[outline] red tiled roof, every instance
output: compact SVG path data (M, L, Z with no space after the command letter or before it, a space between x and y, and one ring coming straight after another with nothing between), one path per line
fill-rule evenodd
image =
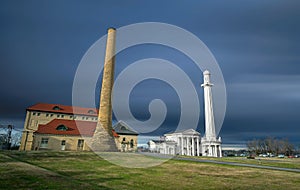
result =
M27 108L27 110L32 111L52 112L57 113L73 114L91 116L97 116L98 114L98 110L94 108L86 108L74 106L69 106L57 104L38 103L34 105Z
M98 122L86 121L64 120L65 119L55 119L53 120L47 124L44 125L40 124L37 131L34 133L45 134L65 135L76 135L89 136L93 136L97 123ZM57 127L61 125L63 125L67 127L68 129L64 131L60 130L56 130Z
M116 130L112 130L112 133L114 137L119 137L119 135L114 131Z

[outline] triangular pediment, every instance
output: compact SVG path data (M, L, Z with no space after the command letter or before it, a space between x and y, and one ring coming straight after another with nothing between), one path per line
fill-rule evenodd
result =
M139 133L130 127L123 121L119 121L116 125L113 126L113 130L114 129L116 133L121 134L127 134L138 135Z
M176 131L173 133L168 133L167 135L175 134L188 135L200 135L200 133L193 129L188 129L186 130Z
M182 134L183 134L186 135L184 134L189 135L194 135L192 134L200 135L200 133L193 129L189 129L182 132Z

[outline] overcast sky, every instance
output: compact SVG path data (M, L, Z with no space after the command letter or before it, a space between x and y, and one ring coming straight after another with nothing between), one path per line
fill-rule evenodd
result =
M227 111L220 135L225 143L243 143L250 139L270 136L288 139L296 144L300 144L300 43L300 1L272 0L261 1L257 0L241 1L143 1L72 1L6 1L0 2L0 72L0 123L12 122L17 128L22 128L25 117L25 109L29 106L39 102L72 105L72 87L75 73L81 59L90 46L107 32L108 26L117 28L130 24L141 22L160 22L172 24L190 31L205 43L215 57L223 73L227 91ZM180 112L178 98L174 90L167 84L154 80L147 80L140 84L133 90L130 104L134 116L140 119L145 119L149 118L148 105L152 99L159 98L165 101L169 111L161 129L156 132L165 132L179 121ZM202 81L202 71L198 70L189 59L175 50L165 47L150 45L131 47L118 55L116 61L116 76L125 68L135 61L145 58L154 57L166 59L180 66L189 76L195 85L199 94L200 105L203 106L200 85ZM204 127L203 114L198 125L198 130L203 133Z

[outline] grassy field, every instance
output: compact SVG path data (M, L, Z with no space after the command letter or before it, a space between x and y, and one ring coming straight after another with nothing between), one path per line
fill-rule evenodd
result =
M300 185L300 173L288 172L232 166L219 165L208 163L200 163L185 161L170 160L160 165L148 168L127 168L112 164L93 153L85 152L81 153L73 152L0 152L0 169L1 173L0 184L0 189L105 189L299 189ZM271 161L280 165L282 161L286 164L299 166L297 160L279 160L279 161ZM236 160L243 162L248 160ZM227 158L223 158L222 161L226 160ZM138 159L145 159L141 157ZM254 162L255 160L249 161Z

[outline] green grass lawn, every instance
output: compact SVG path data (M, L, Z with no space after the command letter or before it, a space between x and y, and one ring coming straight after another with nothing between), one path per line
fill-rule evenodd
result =
M300 185L300 173L288 172L233 166L219 165L208 163L201 163L185 161L170 160L156 166L147 168L128 168L113 164L90 152L19 152L0 152L0 169L1 173L0 184L0 189L87 189L85 190L94 189L299 189ZM148 159L139 156L137 159Z

